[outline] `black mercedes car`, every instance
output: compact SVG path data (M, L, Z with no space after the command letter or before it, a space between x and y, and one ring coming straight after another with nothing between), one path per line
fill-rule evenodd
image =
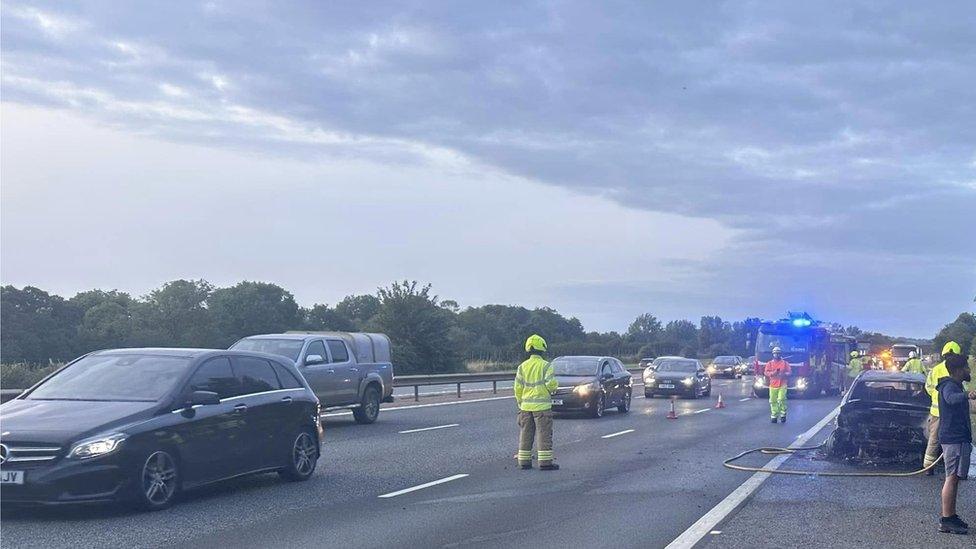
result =
M71 362L13 400L0 406L0 478L3 504L55 504L127 500L148 511L168 507L182 490L250 473L276 471L288 480L306 480L313 474L320 452L321 432L318 401L296 369L286 358L250 352L178 349L120 349L94 352Z
M743 360L738 356L717 356L707 368L708 375L713 378L721 376L734 379L742 377L743 371Z
M865 371L855 379L843 400L836 421L837 427L827 439L825 450L828 456L835 458L852 458L858 456L877 458L908 456L912 459L920 459L926 445L926 427L931 399L925 389L925 377L921 374L902 373L879 371Z
M632 383L630 374L618 359L611 357L581 356L565 356L553 359L552 364L559 387L552 396L552 411L557 412L584 412L593 417L602 417L606 408L615 407L622 413L629 412L632 398Z
M652 398L656 395L675 395L696 398L700 396L709 396L711 392L711 380L702 364L698 360L680 357L659 357L643 372L645 398Z

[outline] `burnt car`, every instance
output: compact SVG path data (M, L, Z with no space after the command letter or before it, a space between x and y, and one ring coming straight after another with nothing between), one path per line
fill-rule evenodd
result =
M554 359L551 363L559 386L552 396L552 412L583 412L593 417L602 417L607 407L617 407L619 412L625 413L630 410L632 395L632 382L630 374L618 359L611 357L581 356L564 356Z
M903 456L915 460L922 456L926 443L925 429L931 402L925 388L924 376L917 374L877 371L866 371L857 377L842 402L836 422L837 427L827 440L825 450L828 456L834 458L897 458Z

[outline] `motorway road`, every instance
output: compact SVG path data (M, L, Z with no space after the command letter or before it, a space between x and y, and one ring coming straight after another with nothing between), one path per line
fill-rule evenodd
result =
M109 507L23 510L4 509L2 527L3 547L156 547L272 547L302 544L351 547L564 546L664 547L740 485L749 475L724 470L720 460L744 449L764 445L787 445L836 407L836 398L792 402L788 425L769 424L767 403L749 398L749 381L715 380L715 394L722 392L729 406L723 410L711 409L715 399L677 400L678 420L665 419L669 400L636 397L629 415L611 411L600 420L560 416L555 423L555 456L564 469L554 472L515 470L513 456L517 434L513 399L484 393L462 403L410 405L399 409L385 409L376 425L357 426L348 415L328 415L324 453L314 478L304 483L282 483L275 474L246 477L186 495L183 501L169 510L147 514L122 511ZM738 539L748 545L761 546L764 517L746 524ZM446 482L407 492L399 492L450 477Z

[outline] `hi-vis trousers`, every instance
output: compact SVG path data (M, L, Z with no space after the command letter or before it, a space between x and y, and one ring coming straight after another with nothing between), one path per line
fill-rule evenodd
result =
M519 411L518 416L518 424L520 428L519 444L517 457L520 465L530 464L532 459L533 442L536 441L539 465L547 465L553 462L553 414L551 410L537 412Z

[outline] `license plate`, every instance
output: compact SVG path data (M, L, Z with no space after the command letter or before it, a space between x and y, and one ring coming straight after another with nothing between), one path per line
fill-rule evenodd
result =
M551 402L552 405L563 405L563 400L561 399L552 399Z
M673 389L675 385L671 384L666 384L662 383L661 385L660 383L660 388L665 389Z
M0 484L15 484L20 485L24 483L24 471L0 471Z

